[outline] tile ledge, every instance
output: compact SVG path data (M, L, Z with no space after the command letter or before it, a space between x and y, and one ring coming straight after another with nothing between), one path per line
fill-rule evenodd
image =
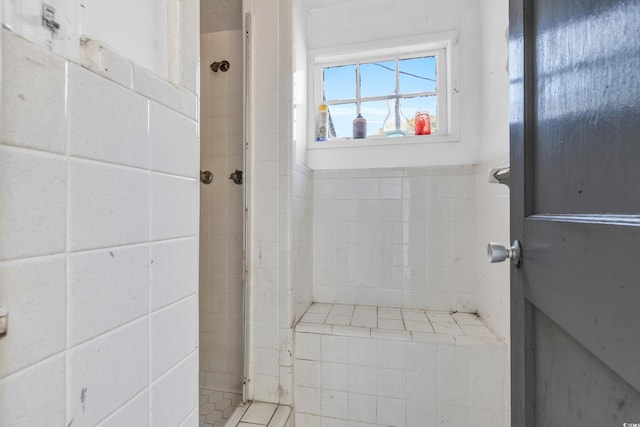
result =
M380 328L375 328L317 323L311 323L299 321L294 327L294 331L298 333L310 333L326 335L354 337L361 338L372 338L378 340L389 340L424 343L437 344L466 347L506 347L506 345L486 324L480 317L476 317L481 321L483 326L491 331L492 336L475 336L455 334L439 334L434 332L430 332L399 330L395 330ZM420 310L426 313L438 314L442 312L431 310ZM312 312L313 304L326 304L324 303L313 303L305 313ZM397 309L397 308L378 306L377 309ZM373 307L371 306L366 306L354 305L354 307Z
M148 99L152 100L193 120L197 120L197 94L185 87L178 85L132 61L101 42L82 35L81 40L81 66ZM156 86L152 89L158 89L158 84L163 87L160 91L170 90L174 93L152 93L144 87L140 88L136 80L140 78L140 74L144 78L156 81ZM171 103L166 100L172 98Z

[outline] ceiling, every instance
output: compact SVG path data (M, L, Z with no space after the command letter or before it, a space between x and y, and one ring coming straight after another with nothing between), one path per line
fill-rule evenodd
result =
M200 0L200 33L203 34L213 32L242 29L242 0Z

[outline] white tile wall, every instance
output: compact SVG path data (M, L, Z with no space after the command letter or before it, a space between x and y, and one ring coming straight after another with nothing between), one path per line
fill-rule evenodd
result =
M475 254L478 267L477 281L478 285L473 297L478 301L478 308L482 315L498 334L506 340L509 336L509 266L504 264L489 264L486 260L485 254L487 243L491 241L505 244L509 243L509 188L503 185L488 182L489 168L504 166L508 161L508 157L504 157L486 162L478 166L478 172L476 176L477 200L477 233Z
M472 298L475 273L475 195L474 166L450 168L446 167L393 169L318 171L314 174L313 187L313 291L314 301L444 310L475 311L476 305Z
M292 180L293 203L292 208L293 231L292 238L292 281L294 285L294 313L296 320L300 318L313 300L313 196L313 180L312 171L296 161L294 168Z
M301 322L296 328L295 397L296 421L305 425L335 425L412 426L460 425L463 420L469 421L473 413L500 426L504 425L505 368L506 348L492 333L491 338L456 336L445 334L412 332L408 335L389 335L377 337L360 337L352 330L347 331L347 327L334 325L332 331L316 333L303 332ZM447 314L427 312L429 319L422 313L424 323L447 324L482 322L479 318L472 316L455 319ZM399 316L403 319L421 314L417 311L402 311L377 307L377 318ZM320 311L319 305L314 305L311 310Z
M159 114L160 106L140 93L76 65L3 29L2 34L2 139L0 147L0 243L0 304L9 310L9 332L0 342L0 425L147 425L150 420L167 419L167 425L178 425L192 415L197 405L197 261L198 182L194 179L198 152L189 151L193 169L187 174L184 147L197 147L193 107L175 102ZM151 172L150 153L177 160L177 165L159 164L160 172ZM148 117L161 118L166 129L176 129L175 133L163 132L161 138ZM113 63L132 69L131 61L107 50ZM196 95L174 87L174 93L182 93L184 100L196 100ZM20 20L25 9L19 8L10 18ZM54 2L63 18L66 8ZM159 185L166 185L167 194L161 195ZM178 380L169 380L179 368Z
M477 286L474 294L474 298L478 306L478 311L498 336L502 337L508 346L510 333L509 317L510 309L509 295L510 291L509 266L504 264L488 264L484 255L487 243L491 241L509 243L510 239L509 221L509 188L503 185L488 182L489 169L496 167L502 167L508 164L508 154L478 165L476 179L477 231L475 254L477 258L478 271L476 280ZM506 381L506 389L504 395L504 404L507 409L503 416L507 423L510 418L510 396L509 381ZM497 415L493 412L476 412L479 419L488 424L492 422ZM509 378L510 370L510 364L508 358L503 365L506 377Z

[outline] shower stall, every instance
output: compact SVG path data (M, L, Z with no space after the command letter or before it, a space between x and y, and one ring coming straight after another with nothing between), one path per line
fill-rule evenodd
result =
M201 34L201 86L200 115L201 167L203 178L200 190L200 417L200 426L223 426L236 408L243 400L244 362L244 224L244 189L242 174L244 169L243 116L243 34L241 29Z

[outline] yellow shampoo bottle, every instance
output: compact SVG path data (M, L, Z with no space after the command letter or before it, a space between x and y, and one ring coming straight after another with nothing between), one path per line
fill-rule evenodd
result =
M328 108L327 104L323 103L319 105L317 116L316 131L316 141L326 141L328 138Z

